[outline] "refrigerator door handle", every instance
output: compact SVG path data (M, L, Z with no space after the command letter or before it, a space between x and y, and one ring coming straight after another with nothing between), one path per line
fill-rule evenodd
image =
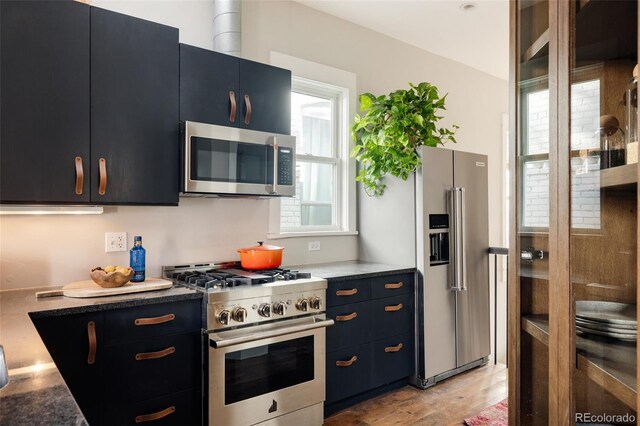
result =
M451 191L451 208L453 227L452 225L453 237L453 250L454 258L452 264L453 274L453 284L451 288L456 291L466 291L466 263L465 254L466 238L464 225L465 219L465 205L464 188L454 187Z
M466 256L466 244L467 240L466 235L466 229L465 225L466 221L466 206L465 189L460 187L458 192L460 199L460 220L459 224L461 247L459 251L460 257L461 272L460 289L462 291L467 291L467 279Z

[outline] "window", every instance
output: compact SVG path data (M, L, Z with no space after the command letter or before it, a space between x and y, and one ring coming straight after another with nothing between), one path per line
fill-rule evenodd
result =
M271 64L292 70L292 94L291 99L292 135L296 137L296 169L295 174L296 196L270 200L269 238L282 238L324 235L356 235L356 210L355 160L350 157L351 148L350 127L356 104L356 77L353 73L275 52L271 52Z
M598 175L590 172L599 170L599 157L590 155L590 151L599 149L600 143L598 134L600 111L600 79L592 77L594 70L583 70L584 80L573 84L571 94L572 121L571 126L571 142L572 150L571 161L573 178L572 183L572 223L574 228L587 229L600 229L600 193ZM549 93L544 80L526 85L522 89L525 93L523 97L522 113L525 117L523 129L520 162L521 174L523 177L522 226L532 230L548 228L549 224L549 113Z
M294 78L292 86L292 133L296 138L297 169L296 174L296 194L293 199L281 199L280 232L293 232L303 230L341 230L340 218L341 184L342 177L340 152L341 138L341 115L344 109L346 89L301 79Z

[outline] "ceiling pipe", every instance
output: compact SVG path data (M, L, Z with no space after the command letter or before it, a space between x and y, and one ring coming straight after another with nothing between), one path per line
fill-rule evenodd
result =
M213 37L213 49L219 52L239 57L241 53L241 0L214 0Z

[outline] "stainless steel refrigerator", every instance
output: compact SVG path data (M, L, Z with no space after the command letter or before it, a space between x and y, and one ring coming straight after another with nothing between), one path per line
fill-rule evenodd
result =
M412 382L417 386L426 388L445 378L488 362L490 349L489 265L487 250L489 246L488 217L488 187L487 156L439 148L424 147L420 150L423 166L408 182L388 178L386 193L382 197L372 198L359 191L360 259L396 265L417 267L416 304L416 372Z

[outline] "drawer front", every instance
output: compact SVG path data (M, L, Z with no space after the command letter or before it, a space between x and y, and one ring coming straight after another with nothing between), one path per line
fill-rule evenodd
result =
M372 306L373 328L376 334L374 338L381 338L399 334L412 332L414 327L414 317L413 294L406 294L398 296L381 299L377 299L371 302Z
M371 386L371 373L372 363L371 354L372 348L370 343L364 345L356 346L342 350L327 353L326 358L327 363L326 370L326 378L327 382L326 389L326 403L331 403L368 390Z
M372 344L373 350L372 358L373 362L372 386L375 387L387 384L403 378L411 376L414 372L414 340L415 338L413 332L391 337L377 341Z
M414 278L413 274L398 274L373 278L372 281L371 298L381 298L395 296L413 292Z
M105 312L105 346L114 345L129 342L134 342L151 337L169 334L199 331L201 326L201 299L157 304L109 311Z
M327 308L327 316L335 321L333 326L327 328L326 337L326 342L327 352L334 351L350 346L361 344L371 340L373 327L371 314L372 308L370 301L356 303Z
M105 415L106 424L115 425L135 425L148 424L151 426L165 426L174 425L178 426L195 425L201 425L201 410L200 403L201 399L195 390L176 393L131 404L106 406Z
M345 304L358 302L371 299L371 283L370 279L361 279L363 280L335 281L329 282L327 292L327 307L332 307Z
M192 388L199 388L201 379L200 333L184 333L150 338L136 343L107 347L105 351L105 381L108 398L115 401L124 402L140 401Z

